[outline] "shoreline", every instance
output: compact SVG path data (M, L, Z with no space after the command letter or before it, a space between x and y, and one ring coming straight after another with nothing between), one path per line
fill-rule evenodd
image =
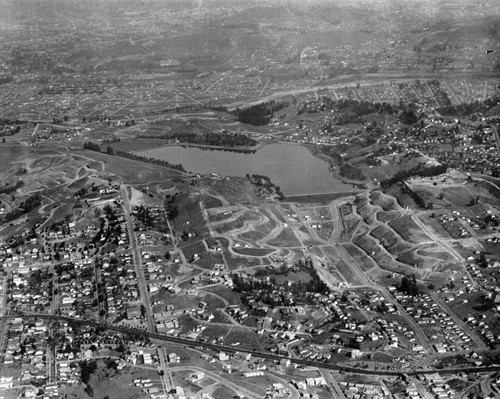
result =
M233 147L213 146L200 144L186 143L167 143L169 144L158 145L141 149L140 150L126 151L136 155L141 152L166 147L178 146L183 147L191 147L210 150L223 151L235 152L248 153L256 151L262 148L264 145L261 143L253 147ZM146 140L148 138L143 138Z

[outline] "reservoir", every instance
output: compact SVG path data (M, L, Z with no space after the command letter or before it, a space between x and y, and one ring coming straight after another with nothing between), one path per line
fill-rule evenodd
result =
M186 171L203 174L216 173L225 176L236 176L243 177L247 174L256 174L268 176L274 184L280 186L282 192L286 195L301 195L350 192L354 190L352 185L346 184L332 176L327 163L313 156L308 149L299 145L277 143L266 145L254 153L239 153L230 151L208 150L195 147L167 146L136 152L137 155L164 160L173 164L182 164Z

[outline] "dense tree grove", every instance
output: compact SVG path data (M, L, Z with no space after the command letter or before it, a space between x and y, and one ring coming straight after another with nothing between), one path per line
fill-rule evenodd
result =
M139 155L121 151L116 151L116 155L126 158L139 161L150 163L181 171L182 172L186 172L182 165L183 164L172 164L166 161L157 159L140 156Z
M411 125L412 125L419 121L419 117L414 110L409 108L405 108L401 113L399 116L399 121L404 124Z
M176 193L172 196L168 195L167 196L165 200L165 207L167 219L171 221L174 221L177 216L178 216L179 212L177 204L175 204L176 197Z
M411 296L415 296L419 294L419 291L416 280L415 275L412 274L411 276L403 276L401 282L401 283L398 287L399 290L404 293Z
M270 178L266 176L255 174L249 175L248 173L246 176L250 183L254 185L259 189L267 192L267 194L272 194L273 190L276 195L277 195L278 199L282 200L284 199L284 195L281 190L280 186L278 186L271 182Z
M346 115L350 115L358 117L374 113L383 113L392 114L396 112L398 108L388 103L374 103L366 101L360 101L349 99L343 99L337 100L330 97L323 97L319 100L305 102L298 110L298 114L309 113L315 113L330 110L335 110Z
M146 206L140 205L134 210L137 212L136 215L137 219L146 226L151 228L154 224L154 218L150 211Z
M449 105L438 109L439 113L444 115L463 116L469 116L478 113L482 114L489 110L493 106L497 105L500 100L500 96L496 95L495 97L489 98L483 102L479 101L468 103L463 103L456 105Z
M409 195L413 200L417 206L422 208L426 208L426 207L430 208L433 206L430 204L426 204L423 198L415 191L406 186L405 186L401 188L401 191Z
M393 176L389 178L380 181L380 187L384 188L396 183L404 180L411 176L418 176L425 177L436 176L445 173L448 165L444 164L429 166L425 164L420 164L408 170L399 171Z
M97 152L101 152L101 150L99 144L92 142L85 142L83 146L83 148L89 150Z
M204 135L204 136L187 133L176 133L166 138L176 139L180 141L180 142L211 146L228 147L248 147L257 145L257 141L250 137L244 134L228 133L209 133Z
M15 135L16 134L20 132L21 128L21 126L17 125L14 129L10 130L1 130L0 133L0 137L9 136ZM1 129L1 125L0 127Z
M294 282L286 281L279 285L274 277L244 277L236 273L230 274L234 285L233 289L237 292L246 294L241 297L245 301L250 296L256 296L256 299L270 306L284 306L301 303L314 303L314 293L329 294L329 288L319 276L309 260L305 262L299 262L297 267L305 271L311 276L311 280L307 282L298 281ZM277 272L282 274L283 270Z
M15 185L6 185L2 187L0 187L0 194L10 194L20 188L24 185L24 182L22 180L18 180Z
M40 192L37 192L29 197L20 204L18 208L6 214L4 218L5 222L8 222L14 220L20 216L24 214L28 213L37 208L41 205L42 200L42 196Z
M273 117L274 113L282 109L289 104L285 102L277 102L273 100L266 103L262 103L243 109L244 110L237 108L235 111L237 118L239 122L253 125L260 126L268 124Z
M349 179L356 180L364 180L367 178L366 177L360 169L348 163L344 163L340 166L339 170L339 174L344 177Z

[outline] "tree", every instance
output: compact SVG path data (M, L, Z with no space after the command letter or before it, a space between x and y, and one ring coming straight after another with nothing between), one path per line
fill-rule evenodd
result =
M107 145L106 152L109 155L115 155L115 151L112 147L108 146Z
M83 148L89 150L97 152L101 152L99 144L92 142L85 142L83 146Z
M402 279L399 289L401 291L408 295L412 296L416 296L419 292L415 276L413 273L411 276L403 276Z

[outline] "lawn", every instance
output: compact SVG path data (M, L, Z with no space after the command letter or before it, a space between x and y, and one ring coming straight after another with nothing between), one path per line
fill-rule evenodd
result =
M160 302L165 305L169 305L173 306L175 310L182 309L187 309L196 308L203 298L203 294L194 296L184 293L176 294L172 294L164 289L162 289L159 294L152 296L152 302ZM161 311L165 311L162 308Z
M236 392L222 385L218 385L216 389L214 391L211 396L214 399L225 399L237 397Z
M225 286L219 285L215 285L217 286L213 286L205 288L204 287L204 291L211 292L215 293L225 298L230 304L231 305L240 305L241 303L240 295L229 288Z
M212 325L208 325L206 329L204 329L200 336L205 338L210 342L217 339L226 337L226 336L230 330L231 326Z
M246 348L253 348L262 349L263 340L262 336L255 333L253 329L237 327L234 327L228 335L224 341L226 345L230 345L238 343L242 346Z
M215 310L217 309L224 308L225 306L224 302L219 298L212 294L212 293L209 292L205 294L201 300L202 301L206 303L207 303L206 311L210 312Z

